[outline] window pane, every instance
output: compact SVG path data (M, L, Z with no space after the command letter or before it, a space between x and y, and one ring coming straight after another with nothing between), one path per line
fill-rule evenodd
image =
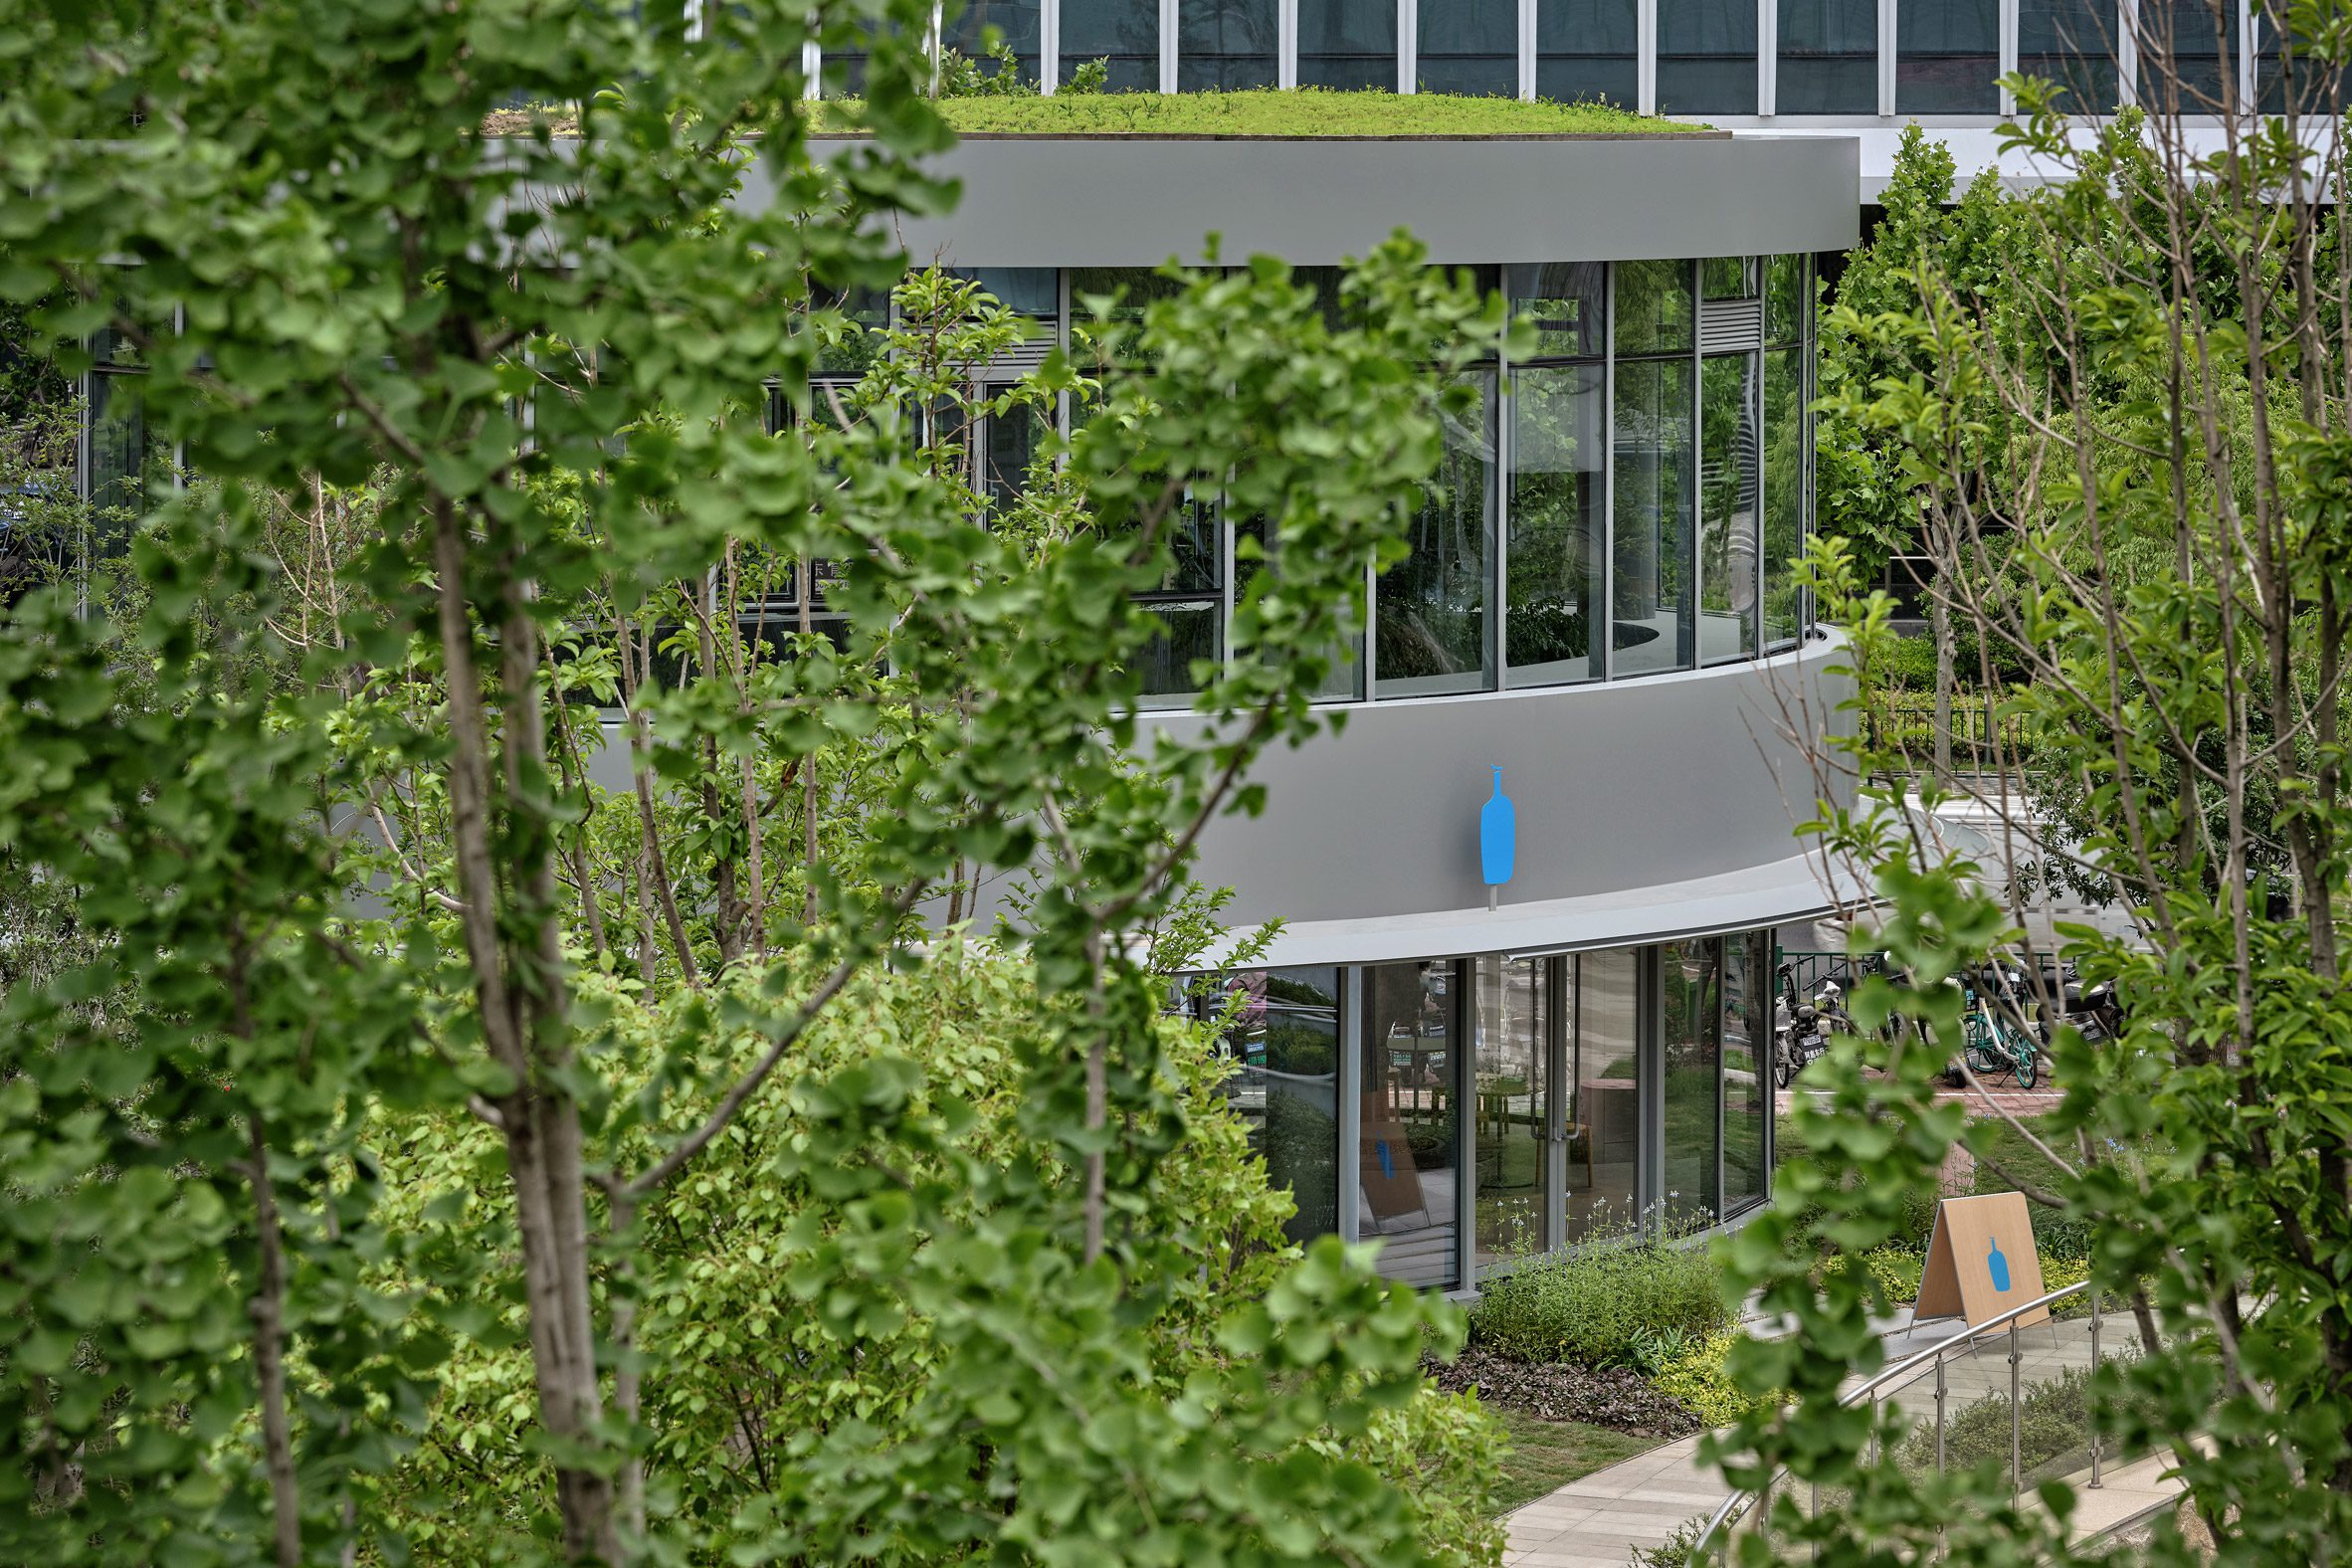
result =
M1666 1223L1710 1224L1721 1212L1718 1161L1718 1099L1721 1065L1721 942L1712 938L1662 945L1664 1077L1664 1168Z
M1039 321L1052 322L1059 317L1059 274L1055 268L976 268L959 270L956 275L976 282L1004 307Z
M988 415L984 420L983 487L993 508L1000 511L1011 509L1027 491L1029 472L1052 429L1046 412L1033 405L1022 404ZM984 389L993 397L1010 390L1000 386Z
M1762 1199L1765 1193L1766 1139L1773 1106L1767 1067L1771 1016L1769 932L1757 931L1725 939L1722 1090L1723 1096L1722 1217L1729 1218Z
M1252 1150L1265 1160L1270 1186L1288 1189L1297 1211L1283 1227L1289 1240L1302 1244L1336 1231L1338 1164L1337 1087L1339 971L1332 967L1241 971L1229 978L1226 990L1240 999L1227 1029L1227 1051L1242 1067L1224 1087L1229 1100L1248 1126Z
M1744 354L1708 357L1701 366L1701 424L1699 656L1701 664L1753 654L1756 650L1758 515L1758 355Z
M1480 1267L1542 1251L1545 1245L1549 1087L1544 1071L1548 1054L1548 960L1488 957L1477 960L1476 1152L1476 1261Z
M1757 106L1757 8L1753 0L1658 0L1658 54L1656 81L1659 110L1664 113L1755 113Z
M1691 571L1692 364L1686 359L1621 362L1617 365L1613 422L1615 507L1613 520L1612 633L1616 675L1626 676L1691 668L1694 625Z
M1783 349L1764 353L1764 453L1762 592L1765 648L1773 651L1793 644L1799 636L1801 606L1794 565L1803 550L1808 426L1801 350Z
M1419 0L1417 82L1423 92L1516 97L1518 92L1517 11L1515 0Z
M1638 1225L1637 1183L1641 1120L1637 1049L1638 951L1622 949L1587 953L1570 961L1573 982L1564 1003L1574 1027L1572 1081L1568 1112L1567 1239L1627 1234Z
M1778 113L1875 114L1878 102L1877 12L1875 0L1779 0L1776 104Z
M1453 962L1375 965L1365 969L1359 1177L1362 1195L1360 1239L1386 1242L1376 1266L1383 1275L1420 1286L1450 1286L1457 1282L1458 1189L1460 1158L1460 1010Z
M2224 95L2236 73L2237 6L2225 6L2219 14L2203 0L2139 0L2137 24L2141 103L2155 110L2194 114L2218 113L2233 98Z
M2259 111L2266 114L2288 113L2288 75L2292 75L2294 111L2299 114L2331 114L2343 112L2352 96L2352 73L2340 65L2332 70L2311 57L2311 45L2281 36L2280 19L2265 10L2254 18L2257 30L2256 89Z
M1802 340L1812 301L1807 279L1806 258L1802 254L1771 257L1767 261L1765 339L1767 344L1795 344Z
M140 373L110 374L93 372L89 377L89 416L87 493L92 509L88 559L98 560L119 557L154 495L169 489L169 481L143 413L144 376Z
M1015 53L1024 82L1035 82L1039 77L1041 0L964 0L960 13L948 16L943 22L942 47L955 50L969 60L980 61L987 53L986 31L994 27ZM987 73L993 75L996 68L990 66Z
M1637 0L1537 0L1536 92L1539 98L1565 102L1602 100L1628 107L1637 100Z
M1508 686L1530 686L1588 681L1602 675L1595 636L1603 571L1602 495L1607 426L1606 369L1593 365L1524 369L1513 374L1511 486L1506 569Z
M1157 91L1160 85L1160 33L1158 0L1061 0L1061 80L1067 83L1076 67L1096 59L1108 62L1107 87L1112 91Z
M1686 351L1692 347L1693 311L1691 264L1681 261L1645 261L1620 263L1615 269L1616 352L1621 355Z
M2019 71L2023 75L2045 79L2065 90L2059 105L2072 112L2104 113L2116 106L2118 75L2114 55L2117 32L2117 8L2112 0L2019 0Z
M1272 88L1276 84L1276 9L1274 0L1179 0L1178 85L1180 90Z
M1606 263L1571 263L1567 264L1515 264L1505 269L1510 313L1527 316L1537 334L1533 358L1597 358L1605 353Z
M1897 0L1896 112L1998 112L1999 23L1997 0Z
M1269 531L1263 516L1235 519L1237 610L1251 595L1270 591L1280 575L1268 547ZM1319 698L1353 700L1363 697L1363 665L1360 635L1330 649L1326 676L1313 694ZM1239 541L1247 537L1269 553L1256 560L1243 561L1238 552ZM1247 655L1250 649L1237 647L1237 655ZM1363 608L1359 598L1354 609Z
M1146 268L1072 268L1070 278L1073 325L1071 355L1080 366L1100 371L1109 367L1107 354L1089 328L1095 322L1133 323L1141 319L1149 302L1181 294L1186 285ZM1132 361L1140 352L1132 342L1122 350L1122 358Z
M1297 79L1300 85L1348 89L1394 90L1397 79L1397 9L1392 0L1299 0L1297 19Z
M1191 669L1195 661L1220 661L1223 655L1222 551L1214 496L1188 495L1171 520L1172 563L1159 591L1139 596L1137 601L1160 621L1163 633L1147 648L1141 670L1146 706L1179 706L1200 688Z
M1494 459L1492 375L1480 374L1465 378L1478 392L1475 408L1462 418L1447 420L1445 460L1427 488L1427 499L1408 529L1411 554L1386 572L1377 584L1376 661L1378 694L1387 697L1492 689L1494 661L1487 610L1492 571Z

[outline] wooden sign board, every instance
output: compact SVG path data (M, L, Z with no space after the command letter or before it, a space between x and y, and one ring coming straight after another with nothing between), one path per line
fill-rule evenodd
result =
M1361 1154L1359 1165L1362 1189L1375 1219L1383 1221L1426 1209L1426 1202L1404 1125L1381 1092L1366 1093L1361 1100Z
M1913 1318L1961 1316L1973 1327L2046 1293L2027 1202L2023 1195L2013 1192L1940 1200L1936 1215ZM2015 1319L2020 1327L2049 1321L2049 1310L2044 1306Z

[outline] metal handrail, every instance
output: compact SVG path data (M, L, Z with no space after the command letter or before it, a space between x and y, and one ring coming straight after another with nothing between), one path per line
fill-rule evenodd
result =
M2012 1462L2013 1487L2018 1471L2019 1376L2015 1339L2018 1318L2089 1289L2087 1279L2053 1291L1959 1332L1888 1367L1839 1398L1842 1409L1867 1401L1874 1403L1880 1390L1899 1381L1907 1381L1915 1370L1934 1362L1939 1372L1937 1454L1940 1469L1943 1456L1941 1416L1944 1394L1940 1379L1941 1362L1946 1353L2005 1326L2011 1338ZM1730 1525L1758 1500L1769 1496L1773 1485L1788 1473L1784 1469L1769 1473L1763 1485L1752 1491L1735 1492L1709 1518L1691 1545L1690 1561L1699 1562L1701 1551L1728 1532ZM2098 1359L2099 1319L2096 1293L2092 1295L2091 1339L2094 1368ZM2092 1448L2092 1486L2098 1484L2100 1452L2094 1436Z

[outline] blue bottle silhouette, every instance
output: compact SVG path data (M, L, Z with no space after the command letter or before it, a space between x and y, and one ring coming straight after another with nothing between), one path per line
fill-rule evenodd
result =
M2008 1292L2012 1286L2010 1267L2005 1254L2000 1250L1997 1239L1989 1239L1988 1269L1994 1288L1999 1292Z
M1502 790L1500 765L1493 767L1494 793L1482 808L1480 815L1480 851L1483 882L1491 888L1510 882L1515 858L1515 806Z

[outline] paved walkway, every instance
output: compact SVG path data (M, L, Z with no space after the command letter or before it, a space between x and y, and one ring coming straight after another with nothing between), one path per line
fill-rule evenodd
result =
M1730 1494L1716 1471L1695 1463L1696 1436L1683 1438L1571 1482L1507 1515L1505 1562L1511 1568L1624 1568L1634 1548L1660 1546L1684 1522L1711 1514ZM2159 1456L2107 1470L2097 1491L2087 1488L2088 1470L2070 1476L2079 1500L2072 1530L2078 1540L2104 1533L2177 1491L2177 1484L2160 1479L2166 1461ZM2090 1363L2089 1320L2079 1318L2018 1330L2019 1380L2026 1387ZM1943 1362L1947 1419L1988 1395L2006 1399L2010 1380L2007 1335L1994 1334L1979 1342L1977 1353L1948 1355ZM1961 1326L1953 1319L1912 1324L1907 1308L1881 1326L1889 1365L1949 1339ZM1932 1363L1883 1395L1932 1433L1936 1381Z

